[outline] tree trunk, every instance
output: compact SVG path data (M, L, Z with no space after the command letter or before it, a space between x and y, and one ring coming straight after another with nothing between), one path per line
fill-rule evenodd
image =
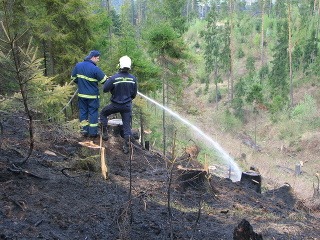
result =
M131 4L132 14L132 22L133 26L136 26L135 9L135 7L134 0L131 0Z
M144 142L144 119L141 107L139 112L140 112L139 116L140 114L140 127L141 137L140 142L143 146Z
M292 43L292 39L291 34L292 36L291 18L291 5L290 0L288 0L288 36L288 46L289 64L289 69L290 87L290 104L292 108L293 106L293 88L292 63L292 50L293 48Z
M166 123L165 119L166 113L165 115L165 111L163 108L162 115L162 120L163 136L163 155L165 159L166 157ZM165 80L163 75L162 84L163 85L162 92L162 100L163 106L166 106L165 95Z
M264 65L265 60L264 57L264 16L265 4L265 0L262 0L262 5L261 22L262 20L261 27L261 57L260 55L261 61L261 67L265 66Z
M215 89L216 99L215 97L216 104L216 108L218 111L218 104L219 100L218 95L218 70L217 61L215 61L214 77L215 85Z
M233 24L234 10L234 4L233 0L230 0L229 6L230 16L230 60L229 85L229 105L230 105L233 99L233 88L234 83L233 76L233 69L234 51L234 28Z

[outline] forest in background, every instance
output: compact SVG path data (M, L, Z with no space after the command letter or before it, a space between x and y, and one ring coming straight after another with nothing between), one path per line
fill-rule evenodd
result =
M165 106L183 109L185 97L184 90L197 85L193 92L198 98L214 107L215 115L212 116L212 124L219 124L224 132L232 132L242 128L250 121L263 115L273 124L278 126L277 138L286 140L288 146L299 150L299 141L306 133L319 132L320 123L318 110L319 102L319 26L320 4L319 0L298 0L276 1L262 0L249 4L245 1L235 0L224 1L166 0L155 2L150 0L123 1L120 11L116 11L108 0L69 0L63 1L45 0L37 3L33 0L1 1L0 14L1 18L0 45L0 79L1 111L23 110L29 119L48 120L63 124L77 118L77 104L68 104L76 87L70 83L70 72L75 63L82 60L91 49L99 49L102 53L100 66L108 76L114 74L120 56L129 55L133 60L132 73L139 78L139 91L155 99ZM187 145L189 139L180 128L176 137L177 128L165 112L157 112L155 117L151 116L154 111L143 100L135 102L135 126L153 130L150 138L165 155L170 154L172 159L177 137L182 148ZM190 116L199 116L202 110L195 104L184 109ZM250 134L256 145L261 137L253 130ZM108 102L108 96L104 95L101 102L102 106ZM30 150L34 142L32 129L30 135ZM30 120L30 130L35 126ZM71 106L64 110L65 105Z

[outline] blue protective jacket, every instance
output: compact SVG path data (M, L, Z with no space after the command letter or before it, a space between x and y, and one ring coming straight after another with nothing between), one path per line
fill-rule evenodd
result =
M73 80L78 86L78 97L86 98L91 99L97 98L99 97L99 93L98 82L103 83L106 81L107 77L104 73L93 61L89 60L85 60L82 62L77 63L72 72L71 76L71 80Z
M112 95L110 99L112 103L124 104L130 102L136 97L137 93L138 85L137 78L133 75L127 72L122 72L120 71L114 75L109 78L104 84L103 88L103 92L111 92Z

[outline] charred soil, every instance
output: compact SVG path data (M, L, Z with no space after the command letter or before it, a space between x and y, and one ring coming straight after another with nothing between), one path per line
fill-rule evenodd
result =
M99 149L92 149L81 146L79 142L83 141L80 136L70 134L67 130L50 125L37 124L35 148L32 155L24 165L20 165L28 151L29 145L27 121L14 114L3 114L1 120L3 127L1 135L0 162L0 239L160 239L298 239L320 239L320 224L315 215L320 210L307 208L297 197L289 185L285 185L277 189L265 190L260 193L238 182L212 175L188 180L181 180L181 168L203 170L200 164L187 158L182 158L177 162L164 161L161 155L153 151L147 151L138 143L132 144L130 154L122 154L122 138L110 135L109 141L103 143L106 149L106 158L108 169L108 180L103 179L101 174ZM249 227L252 235L240 238L245 226ZM94 141L99 145L99 139Z

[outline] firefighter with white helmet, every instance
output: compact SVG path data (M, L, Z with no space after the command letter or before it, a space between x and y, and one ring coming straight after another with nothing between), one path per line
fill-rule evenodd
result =
M120 58L119 61L119 65L120 69L131 69L131 60L128 56L124 56Z
M120 112L123 124L123 137L125 141L123 148L124 153L129 153L129 140L132 135L131 127L132 111L132 100L136 97L137 93L138 86L137 78L129 72L132 63L130 57L124 56L119 59L119 71L114 75L110 77L104 84L103 88L103 92L110 92L111 94L110 103L101 110L100 115L100 119L102 126L103 135L102 136L103 140L108 140L107 126L108 124L108 116Z

